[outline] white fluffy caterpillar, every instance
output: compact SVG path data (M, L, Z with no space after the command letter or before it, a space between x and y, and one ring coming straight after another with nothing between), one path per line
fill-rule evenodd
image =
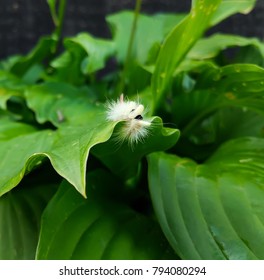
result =
M116 101L109 102L107 105L107 121L125 121L124 125L123 125L117 135L117 139L120 143L126 140L132 145L141 141L148 135L151 122L143 120L144 106L134 101L124 100L124 96L122 93L120 97L121 98Z

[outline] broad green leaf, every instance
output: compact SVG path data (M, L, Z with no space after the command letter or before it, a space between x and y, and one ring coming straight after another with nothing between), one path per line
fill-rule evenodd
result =
M89 120L86 126L66 126L55 131L45 130L23 134L4 141L0 141L0 153L1 157L0 166L1 171L0 186L0 195L2 195L16 186L21 180L24 174L31 171L32 169L41 164L44 158L48 157L57 173L66 179L85 197L85 186L86 164L90 148L99 143L107 141L111 135L115 124L109 123L99 123L95 120Z
M198 164L189 159L163 153L154 153L148 156L149 170L149 184L153 205L160 223L165 235L176 252L182 259L263 259L264 237L264 210L263 201L264 197L263 180L263 174L264 161L263 157L264 147L264 140L257 138L239 138L225 143L205 164Z
M0 146L0 154L2 158L0 162L2 173L0 180L0 194L3 194L10 190L18 184L25 173L30 171L35 165L39 165L43 161L43 157L48 157L56 171L70 182L80 192L85 196L85 183L86 163L90 148L97 144L108 140L112 133L115 123L106 122L104 108L91 103L84 93L80 92L75 88L61 83L49 83L31 87L26 94L29 106L35 111L38 121L42 123L48 121L50 121L61 128L55 131L45 130L34 132L34 128L26 134L18 129L17 135L12 135L12 140L5 137ZM6 130L1 132L6 135L10 135L9 128L6 124Z
M11 191L0 198L0 260L7 259L11 260L20 259L34 259L37 245L40 228L40 222L42 213L47 203L55 191L55 186L48 184L41 184L37 186L33 185L28 185L24 182L22 187Z
M222 0L220 5L214 14L210 22L210 26L211 24L212 26L217 24L226 18L227 18L234 14L239 13L246 14L250 12L254 7L256 2L256 0Z
M121 123L116 128L114 132L113 137L110 141L101 144L94 147L91 152L98 158L115 174L120 177L127 179L133 176L137 173L138 169L138 165L141 159L146 155L154 151L163 151L168 149L175 145L180 135L180 130L163 127L162 120L158 117L152 118L149 134L141 143L135 144L132 147L128 142L118 143L115 139L115 135L123 124Z
M156 108L162 100L165 91L170 84L174 73L177 67L184 58L190 49L206 30L210 22L212 16L221 2L218 0L199 0L194 2L190 14L173 29L166 38L160 50L157 60L152 78L152 87L153 97L155 101Z
M30 125L12 121L7 118L0 118L0 141L5 140L9 140L13 138L18 136L18 134L21 135L30 133L36 131L36 128L35 128L31 126Z
M264 69L255 65L247 64L233 64L221 68L215 67L209 67L205 68L203 73L197 79L194 90L188 93L182 92L175 96L173 104L173 112L175 112L175 120L178 124L182 122L185 126L183 133L184 134L192 130L199 123L215 111L224 107L238 107L247 110L251 110L261 114L263 114L264 105L263 101L264 87Z
M26 86L22 81L10 73L5 71L0 71L0 108L5 109L6 109L6 106L7 102L12 96L23 97Z
M174 150L178 155L193 157L192 158L198 160L203 160L209 156L222 142L234 137L247 136L254 136L263 137L263 130L262 130L264 106L263 99L264 90L263 69L255 65L243 64L234 64L223 67L209 66L203 68L202 74L197 75L198 77L195 82L194 88L189 91L184 90L183 85L179 84L172 90L177 94L173 97L172 108L172 121L180 128L182 137Z
M87 125L88 128L92 119L95 125L96 122L101 123L105 121L104 107L96 104L91 99L86 91L81 90L78 88L65 83L51 82L33 86L28 89L25 94L27 99L27 104L36 114L37 122L42 123L48 121L52 122L55 126L76 125Z
M66 82L76 85L83 85L88 74L93 79L94 77L92 76L95 72L104 68L107 61L110 57L114 55L115 51L115 46L113 42L109 40L93 38L90 34L86 33L81 33L76 36L71 38L65 38L64 43L66 49L61 55L53 60L51 64L55 71L52 76L47 76L46 79L49 80Z
M135 39L133 43L133 51L132 53L133 59L142 64L143 64L149 61L149 51L157 44L159 45L170 30L174 25L181 21L184 15L175 15L171 14L165 15L159 15L159 14L151 16L143 15L139 15L137 23ZM110 15L106 17L106 19L111 29L114 39L116 45L117 55L118 60L122 63L124 63L126 59L127 52L129 41L129 35L132 29L132 25L134 16L134 12L123 11L116 14ZM144 47L142 44L144 41Z
M157 224L148 217L142 215L131 209L121 201L121 197L117 198L120 190L120 182L115 181L112 176L104 171L97 171L89 173L87 182L89 197L85 199L72 189L70 185L64 181L59 190L48 205L43 216L40 236L36 258L39 259L90 259L94 260L99 259L170 259L176 257L169 247L160 230Z
M187 58L198 60L209 59L214 57L220 52L228 48L237 46L242 47L246 46L251 45L257 48L264 58L264 44L259 41L258 39L254 38L247 38L239 36L226 34L216 34L206 38L200 39L194 46L190 51L187 56Z
M46 77L46 80L49 81L59 82L63 82L67 81L67 83L75 85L81 85L83 84L85 80L85 76L83 74L81 70L81 64L86 55L85 56L85 51L79 47L73 44L72 48L70 48L65 51L59 56L53 60L52 60L50 64L54 69L54 73L52 73L52 75Z
M5 59L0 61L0 70L9 71L10 71L10 70L16 62L20 60L21 56L19 55L13 55L11 56L10 56L6 58Z
M87 33L81 33L74 37L65 40L65 45L68 49L76 47L83 49L85 51L86 55L82 62L81 69L84 74L89 74L97 71L104 68L106 60L115 53L115 47L113 42L109 40L101 39L97 39L93 37Z
M85 182L86 164L89 152L91 148L100 143L106 142L111 136L114 128L117 122L110 122L106 121L105 108L90 101L90 99L85 93L72 86L61 83L47 83L39 85L33 86L28 89L26 93L27 102L29 106L35 113L39 123L51 122L59 128L55 131L45 130L34 132L30 132L26 134L18 131L16 138L12 134L12 139L4 138L0 146L0 154L3 160L0 163L3 176L0 179L0 194L7 192L17 185L25 173L29 172L35 165L39 165L43 161L43 157L48 157L55 170L72 184L81 194L85 196ZM126 172L134 173L134 169L141 158L148 153L154 151L167 149L174 145L179 136L179 131L162 128L161 121L153 122L153 129L150 129L150 136L145 144L138 145L137 152L133 153L126 144L120 149L119 153L120 161L114 161L113 168L117 164L124 163ZM98 157L109 166L112 164L107 162L113 157L108 153L116 149L115 142L110 142L111 149L108 151L108 145L102 147L106 147L106 153L104 148L102 149L103 153L98 148ZM125 164L126 160L124 156L129 149L127 155L131 156L133 164Z
M21 56L19 60L17 60L10 70L11 72L12 73L22 78L30 69L30 68L34 66L34 64L38 64L43 63L44 60L50 57L53 52L54 52L57 41L56 39L50 36L45 36L47 37L42 37L34 48L25 56Z

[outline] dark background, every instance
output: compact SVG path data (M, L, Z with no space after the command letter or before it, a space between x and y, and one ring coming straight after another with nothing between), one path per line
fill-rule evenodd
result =
M0 59L13 54L26 54L35 44L40 36L50 34L53 30L53 25L46 0L0 0ZM64 36L71 36L83 31L87 31L94 35L101 37L109 37L110 34L104 19L105 15L125 9L134 9L135 0L68 0L63 31ZM235 15L225 21L212 29L213 32L218 31L251 37L264 38L264 0L258 0L255 8L249 15ZM141 12L149 14L160 12L188 12L191 6L191 0L143 0Z

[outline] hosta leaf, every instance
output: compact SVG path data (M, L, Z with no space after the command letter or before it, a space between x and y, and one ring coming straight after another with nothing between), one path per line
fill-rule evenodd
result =
M19 60L18 58L15 63L10 70L11 72L12 73L22 78L30 69L30 68L36 64L42 64L45 59L49 58L54 51L57 43L57 41L55 37L49 36L45 36L47 37L42 37L34 48L25 56L21 56Z
M108 58L114 55L115 51L115 47L113 42L109 40L102 39L98 39L94 37L87 33L81 33L74 37L64 39L64 43L66 50L58 57L54 59L51 63L51 65L55 70L52 76L47 77L48 80L59 81L67 82L76 85L83 85L87 75L93 75L97 71L103 69Z
M6 109L6 105L8 100L13 96L22 97L24 96L24 92L26 88L26 85L19 79L10 73L5 71L0 71L0 108L5 109Z
M101 123L105 120L104 107L95 104L91 101L87 92L81 90L75 87L65 83L53 82L49 82L40 85L36 85L29 88L28 89L25 94L27 99L27 104L36 114L37 122L42 123L48 121L52 122L56 126L64 126L69 124L80 125L85 125L89 126L90 121L92 120L94 124Z
M134 60L142 64L146 63L149 58L149 51L157 44L159 45L164 38L164 37L170 30L173 26L183 19L184 15L175 15L171 14L167 15L155 15L149 16L140 14L138 18L135 37L134 42L132 55ZM134 14L135 13L127 11L123 11L116 14L111 15L107 16L106 20L110 26L114 39L117 51L117 57L119 61L123 63L126 59L127 52L129 41L129 34L132 29ZM142 42L144 42L144 47L142 47Z
M85 51L86 55L82 63L81 67L84 74L89 74L94 72L103 68L107 59L114 54L115 50L115 46L113 42L109 40L101 39L97 39L93 37L87 33L81 33L76 36L65 40L65 45L67 49L76 48L80 48Z
M246 14L250 12L254 7L256 2L256 0L222 0L220 5L213 16L211 20L210 25L215 25L226 18L227 18L232 15L238 13Z
M148 218L134 211L117 199L117 191L120 187L120 183L115 181L108 173L101 171L97 171L88 174L88 186L90 195L87 199L83 199L79 194L74 191L68 183L64 181L59 190L47 207L43 216L40 236L37 253L37 259L157 259L168 259L176 257L167 244L159 228L155 222Z
M18 136L18 131L20 135L26 134L36 131L36 128L26 124L15 122L12 121L7 118L4 118L0 119L0 141L5 140L9 140L13 138Z
M144 156L154 151L166 150L172 147L177 141L180 135L180 130L163 127L162 120L157 117L152 119L149 136L143 139L142 143L135 144L132 146L125 141L124 143L119 143L115 141L115 133L117 133L122 123L116 129L114 133L114 137L109 141L105 143L100 144L93 148L91 152L97 157L114 173L123 178L128 178L136 174L138 169L138 164L142 158Z
M264 162L263 158L264 146L264 140L256 138L238 138L225 144L204 164L198 164L189 159L163 153L154 153L148 156L149 168L149 185L153 204L161 226L170 243L182 259L263 259L264 237L264 210L263 201L264 197L263 180L263 170Z
M208 67L204 69L204 72L197 80L194 90L190 92L181 92L177 95L175 97L173 104L173 112L178 112L173 115L174 120L178 123L188 123L183 130L183 134L186 134L190 132L209 115L224 107L238 107L244 110L251 110L263 115L264 103L263 104L264 85L264 69L255 65L249 64L232 64L221 68L213 67ZM188 107L193 109L188 111L184 108Z
M152 90L155 101L155 106L158 107L164 93L171 81L174 73L177 67L184 58L189 50L202 35L208 27L210 20L220 3L220 0L197 0L192 7L190 14L173 29L166 38L160 50L152 78Z
M85 195L85 177L86 163L90 148L95 145L101 142L107 141L110 137L115 124L113 123L106 123L103 108L92 104L84 94L73 87L62 83L48 83L42 85L34 86L29 89L26 94L28 104L36 113L38 121L42 123L48 121L50 121L61 128L56 131L45 130L34 132L25 134L18 130L16 136L9 140L5 135L5 141L1 141L0 152L2 159L0 163L2 172L0 180L0 194L3 194L17 185L23 176L25 172L29 172L34 166L41 163L44 157L48 157L56 171L74 185L78 191ZM1 132L6 135L10 134L10 127L6 126L6 131Z
M212 58L216 56L220 52L228 48L237 46L242 47L246 46L251 45L258 49L264 59L264 44L259 41L258 39L254 38L247 38L239 36L226 34L216 34L206 38L200 39L194 46L190 51L187 56L187 57L191 59L200 60Z
M85 185L86 163L91 148L99 144L107 141L111 136L114 128L117 122L110 122L106 121L106 116L104 107L91 102L88 96L83 92L72 86L61 83L45 83L45 84L33 86L28 89L26 93L27 102L29 106L36 114L38 122L43 123L50 120L58 129L54 131L49 130L35 131L33 127L27 126L26 128L22 125L16 136L9 128L16 127L16 123L11 126L5 125L6 131L3 129L4 136L0 146L0 154L2 158L0 165L2 172L2 176L0 179L0 195L6 193L18 184L25 173L30 172L35 165L40 165L44 157L48 157L56 171L73 185L81 194L85 196ZM161 121L153 122L153 129L150 130L150 136L146 143L137 145L133 153L126 144L114 155L115 160L111 163L116 146L115 142L113 141L99 149L95 150L98 157L113 170L122 163L124 166L123 171L125 177L135 173L134 170L138 168L138 163L143 156L150 152L167 149L174 145L179 136L179 131L162 128ZM128 165L125 155L132 157ZM25 128L28 133L23 132Z
M115 124L110 123L106 124L104 123L98 124L96 120L92 121L90 119L90 123L85 126L66 126L55 131L45 130L20 135L4 141L0 141L0 153L1 157L0 166L1 171L0 186L0 195L4 194L16 186L20 181L25 173L29 172L36 166L42 163L44 157L48 157L56 171L70 182L81 194L85 196L85 182L86 164L90 148L97 144L108 140L112 133Z
M55 190L54 185L45 184L41 184L37 186L29 186L24 183L22 187L11 191L0 198L0 259L8 259L12 260L17 259L34 259L40 228L40 220L42 212Z

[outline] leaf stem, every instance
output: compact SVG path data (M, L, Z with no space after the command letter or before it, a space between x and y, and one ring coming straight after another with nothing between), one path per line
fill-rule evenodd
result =
M62 34L62 29L64 20L65 12L66 8L67 0L59 0L59 4L58 11L57 19L55 23L56 27L54 33L55 36L57 40L57 43L54 49L54 52L56 52L59 46L61 40Z
M130 35L127 52L124 67L119 86L119 93L122 93L124 89L125 85L125 81L127 77L127 74L131 60L131 58L134 42L136 31L137 24L142 2L142 0L136 0L136 3L134 13L134 17L131 30Z

